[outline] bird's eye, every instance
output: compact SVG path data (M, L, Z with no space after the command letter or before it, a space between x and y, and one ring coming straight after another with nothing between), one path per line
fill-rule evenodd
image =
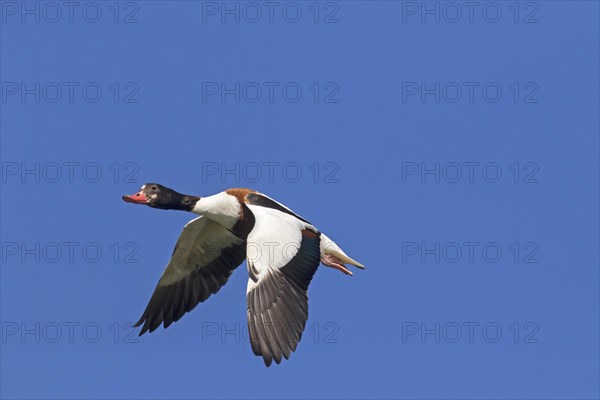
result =
M152 190L156 191L157 190L157 186L153 185L152 188Z

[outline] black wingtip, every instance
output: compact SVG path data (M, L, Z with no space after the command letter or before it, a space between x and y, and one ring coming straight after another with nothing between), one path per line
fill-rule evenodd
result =
M142 327L138 335L139 336L141 336L149 330L149 324L145 314L144 314L140 320L133 326L136 327L142 326ZM143 327L142 325L143 323Z

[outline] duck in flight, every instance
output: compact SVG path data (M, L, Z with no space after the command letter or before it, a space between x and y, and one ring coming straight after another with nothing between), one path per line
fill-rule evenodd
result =
M246 259L249 278L247 288L247 315L251 346L255 355L262 356L266 365L270 366L273 360L279 364L284 356L287 360L300 341L308 316L308 286L320 263L340 271L347 275L353 275L344 264L350 264L363 269L363 265L349 257L335 243L306 220L283 205L263 194L249 189L230 189L208 197L185 195L158 184L148 182L136 194L123 196L124 201L160 209L188 211L200 215L186 224L176 243L172 256L158 283L142 316L135 326L142 326L140 335L156 330L162 324L166 328L213 294L217 293L237 267Z

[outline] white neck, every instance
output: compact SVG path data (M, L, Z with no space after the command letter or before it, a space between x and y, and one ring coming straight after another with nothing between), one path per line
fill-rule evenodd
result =
M211 219L228 228L233 227L239 218L241 210L241 206L237 198L224 192L222 192L212 196L203 197L197 202L192 211L193 213L201 215Z

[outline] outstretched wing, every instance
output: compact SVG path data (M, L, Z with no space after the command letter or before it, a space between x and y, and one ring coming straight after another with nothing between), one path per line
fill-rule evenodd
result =
M307 290L310 282L320 263L320 233L311 225L283 211L272 208L253 205L249 205L256 222L248 237L247 252L247 260L249 276L247 291L247 314L251 343L254 354L262 356L265 363L268 367L274 359L277 364L281 362L282 356L288 359L300 340L308 317L308 303Z
M171 259L162 275L142 316L135 326L143 325L140 336L147 331L152 332L164 322L165 329L173 322L179 320L185 313L190 311L199 303L204 301L212 294L217 293L228 280L234 269L242 263L246 255L246 249L245 242L234 235L221 225L207 218L199 217L186 224L177 242Z

